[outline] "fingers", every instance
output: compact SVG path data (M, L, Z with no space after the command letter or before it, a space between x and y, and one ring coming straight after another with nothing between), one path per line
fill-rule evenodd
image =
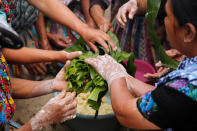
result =
M98 48L92 43L91 42L87 42L88 45L95 53L98 52Z
M40 68L46 73L47 71L47 69L44 63L39 63Z
M98 39L97 42L104 47L107 52L109 52L109 48L106 42L104 41L107 40L109 41L109 38L106 37L105 39Z
M107 35L106 39L109 43L113 50L114 51L118 50L117 49L116 45L115 44L109 36Z
M83 53L81 51L78 51L74 52L68 53L67 58L68 59L70 60L76 57L81 55Z
M72 63L70 62L72 61L68 60L62 69L59 71L58 76L64 76L65 72L66 72L66 68Z
M73 99L75 100L71 99L69 103L68 105L68 103L66 104L64 109L62 110L66 112L67 111L69 111L77 108L77 98Z
M56 97L57 99L61 99L65 97L66 95L66 90L65 89L57 96Z
M123 21L124 27L126 22L127 22L126 13L127 15L127 10L126 9L122 9L122 12L120 16L121 18L122 23Z
M85 59L85 62L89 64L90 65L95 68L97 64L96 61L96 59L94 58L87 58L89 59Z
M67 105L71 103L75 98L76 94L77 93L73 92L72 93L61 100L62 104Z
M125 27L125 24L122 19L120 14L119 13L116 19L117 23L122 27Z

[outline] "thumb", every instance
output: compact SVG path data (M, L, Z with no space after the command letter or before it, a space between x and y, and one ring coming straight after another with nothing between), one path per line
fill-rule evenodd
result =
M56 76L56 80L57 79L61 80L64 79L64 76L66 72L66 68L71 64L71 61L68 60L64 66L59 72Z
M67 55L69 56L67 56L69 60L70 60L76 57L81 55L83 53L80 51L75 51L77 52L72 52Z

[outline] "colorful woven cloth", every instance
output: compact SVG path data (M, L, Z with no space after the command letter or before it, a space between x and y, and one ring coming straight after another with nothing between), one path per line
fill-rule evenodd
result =
M149 92L140 98L138 100L137 105L139 110L145 118L146 118L154 123L158 123L162 125L169 126L169 123L166 121L162 124L157 121L163 121L160 119L164 118L164 115L171 116L177 117L182 116L182 121L187 121L187 117L191 117L196 116L197 114L192 111L196 109L197 99L197 55L196 57L189 59L190 58L185 58L179 65L177 69L167 75L159 80L156 84L156 91ZM187 116L188 113L193 113L193 116ZM190 122L191 126L190 127L196 124ZM160 116L161 118L156 121L155 118L159 118ZM178 111L183 113L179 114ZM181 128L180 123L182 122L179 122L179 125ZM168 118L168 121L170 121L170 118ZM173 111L176 110L176 113ZM184 125L187 127L189 126ZM171 127L166 127L169 128Z
M6 123L11 119L15 112L15 104L11 96L11 85L9 75L10 75L9 73L8 66L4 57L0 51L0 124Z
M0 0L0 11L4 12L5 14L6 12L7 18L7 22L10 23L13 16L13 11L14 7L13 4L13 0Z

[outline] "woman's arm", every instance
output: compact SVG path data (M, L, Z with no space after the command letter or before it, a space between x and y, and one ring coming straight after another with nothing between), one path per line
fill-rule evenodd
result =
M36 22L36 31L38 32L40 41L40 46L41 44L42 49L48 50L52 50L53 49L49 42L47 35L46 28L45 27L44 16L42 12L39 12L39 16Z
M148 130L158 130L161 129L143 117L140 112L139 112L136 104L137 102L137 98L133 97L129 92L127 88L127 86L125 78L119 78L114 80L113 80L110 87L110 93L112 105L114 112L115 113L117 118L122 125L130 128Z
M90 15L89 10L90 4L90 0L83 0L79 1L81 2L82 9L86 20L86 22L90 27L95 28L96 28L95 22L94 21Z
M97 42L103 46L108 52L109 50L109 49L105 41L106 40L108 40L113 49L116 50L116 46L115 45L108 35L100 31L90 28L76 17L60 0L28 0L29 3L33 5L41 11L46 15L58 22L70 28L80 34L86 42L90 48L92 48L95 52L98 51L97 47L94 45L96 41Z
M5 57L9 62L13 63L22 64L26 64L42 62L53 62L53 61L65 63L67 59L68 60L69 60L75 57L80 55L82 53L80 52L74 52L70 53L63 51L53 51L30 48L24 47L23 48L15 50L16 49L3 48L2 51Z
M22 79L14 78L11 79L13 94L14 98L30 98L39 96L51 93L55 91L61 91L66 88L67 84L67 83L64 76L66 71L66 67L68 67L69 66L71 62L69 61L67 61L67 62L64 66L56 76L54 79L41 81L36 81L26 80Z
M137 97L140 97L146 93L155 89L155 87L151 85L145 83L139 80L138 80L131 76L127 76L126 80L127 78L127 87L130 91L132 93Z
M75 97L76 93L72 93L71 95L66 96L66 92L64 89L59 95L49 100L49 102L43 106L41 110L28 122L20 128L15 131L39 131L41 130L48 125L57 123L61 122L65 122L67 120L74 119L76 115L75 116L76 112L77 102Z
M111 100L113 109L116 116L120 123L124 126L132 128L143 129L150 129L148 130L155 129L159 129L158 127L143 117L139 111L138 112L137 103L137 98L131 95L127 87L128 85L126 81L126 78L128 75L124 67L120 64L115 61L112 57L108 55L103 55L105 56L99 56L96 58L90 58L86 59L86 62L96 69L96 70L103 78L103 79L107 81L110 92ZM145 84L140 83L139 81L135 81L135 79L134 78L131 82L133 83L132 87L136 89L138 88L138 84L140 85L140 89L142 85L145 88L150 88L152 87Z
M36 81L27 80L15 78L12 78L11 80L13 93L12 95L14 98L18 98L22 99L26 98L30 98L39 96L51 93L55 91L53 88L53 80Z

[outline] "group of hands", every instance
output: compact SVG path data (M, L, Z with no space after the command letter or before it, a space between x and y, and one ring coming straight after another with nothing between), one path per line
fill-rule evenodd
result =
M105 32L109 31L109 30L113 32L113 28L111 22L104 17L102 17L104 18L96 23L95 23L93 19L91 19L87 20L87 28L83 29L83 33L79 35L81 35L89 47L95 52L99 51L95 44L95 42L96 42L103 46L106 50L107 51L109 51L108 44L107 46L106 41L108 41L110 45L111 47L112 45L113 50L116 50L116 47L114 43L111 39ZM126 3L120 8L116 17L116 20L119 25L123 28L124 28L128 19L132 19L137 11L137 0L131 0ZM71 45L72 45L71 40L70 41L69 37L64 37L63 35L59 34L47 33L47 39L44 39L40 40L41 45L43 45L42 48L46 50L53 50L53 49L50 43L53 43L56 47L65 48ZM52 63L48 62L41 62L43 63L27 64L25 66L30 74L35 75L46 75L47 71L47 65L49 65ZM62 57L60 61L57 62L60 62L64 63L66 62L62 60L65 60L66 56L61 55ZM99 30L96 30L97 26Z
M59 91L59 95L53 98L44 106L42 108L31 120L32 131L38 130L47 125L54 123L63 122L72 119L76 117L77 105L76 93L74 92L67 96L65 88L68 84L64 77L66 69L71 63L72 59L82 54L82 52L76 52L68 53L62 50L62 54L64 52L66 57L61 61L66 63L64 66L52 81L50 87L54 92ZM124 67L120 64L115 61L112 57L107 54L103 56L99 56L96 58L89 58L84 60L89 64L102 76L104 80L106 80L109 87L113 80L121 77L125 78L127 83L127 78L131 77L126 71ZM95 41L99 42L107 51L109 51L108 47L105 42L105 40L108 40L113 49L116 50L115 44L112 41L106 34L94 29L89 28L86 31L86 35L82 36L90 48L96 52L98 50L94 44ZM116 20L123 28L127 22L127 18L132 19L135 14L137 10L137 4L136 0L131 0L125 4L120 8ZM154 74L146 74L145 77L149 79L158 79L166 73L167 68L162 65L162 63L157 63L158 71ZM179 61L180 61L185 57L181 53L173 49L166 52L169 56ZM105 32L106 32L105 27L105 23L99 28ZM131 88L128 83L126 87ZM111 27L107 25L108 29L107 30ZM92 37L96 35L98 37Z

